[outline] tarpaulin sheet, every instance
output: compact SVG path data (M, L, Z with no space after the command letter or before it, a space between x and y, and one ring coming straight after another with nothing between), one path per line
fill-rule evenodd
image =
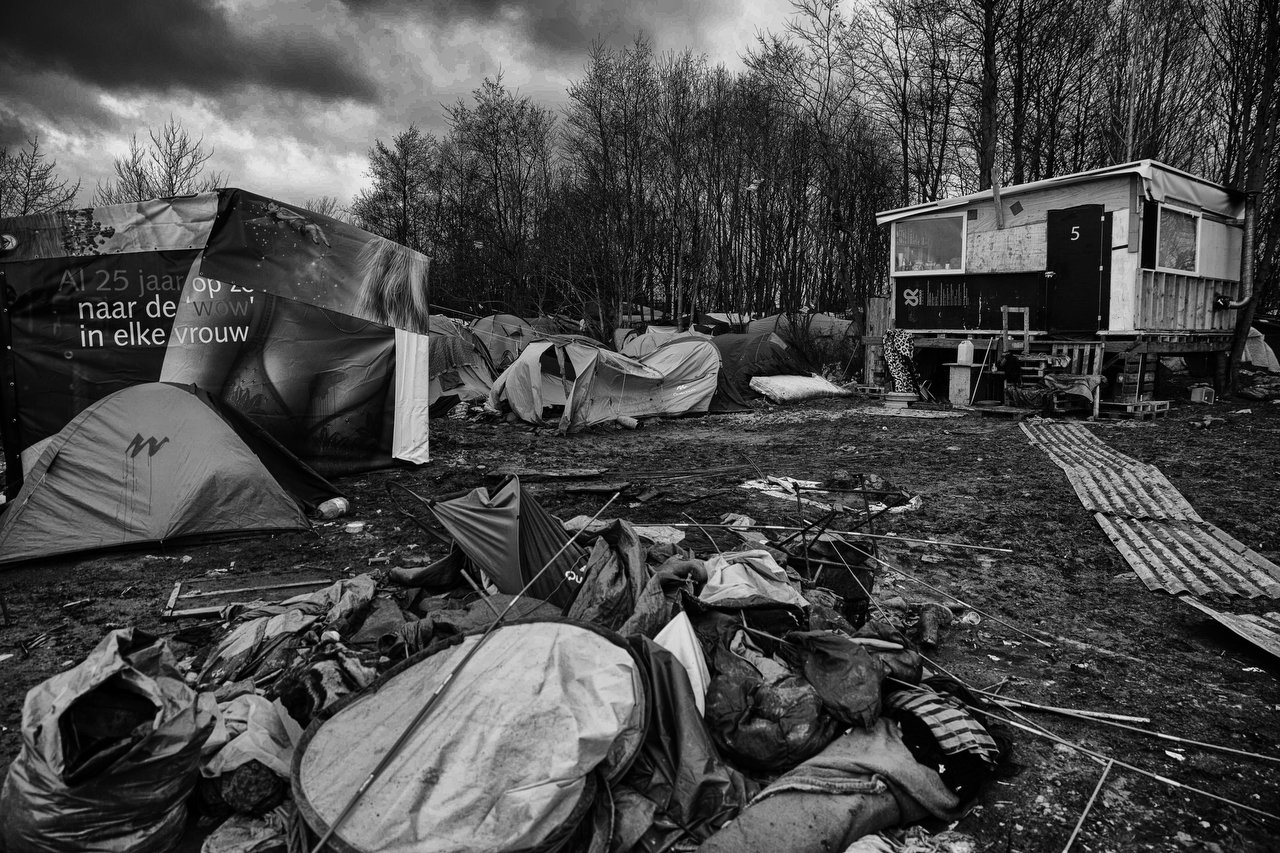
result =
M361 470L390 463L394 350L391 327L427 332L427 259L423 255L336 220L231 188L194 196L60 211L2 220L0 230L17 237L17 247L0 255L0 288L9 316L6 363L13 385L0 387L10 498L17 489L19 453L57 432L89 404L130 385L159 380L196 384L254 418L294 453L325 474Z
M807 375L814 372L797 350L775 333L764 332L752 334L729 334L712 337L712 343L719 352L721 364L716 393L709 410L716 413L748 410L747 400L759 398L760 394L750 388L750 379L759 376L790 375Z
M562 525L523 490L517 477L513 477L492 493L482 486L462 497L432 504L432 512L475 566L486 573L501 592L512 594L520 593L570 539ZM575 543L569 545L527 591L529 595L562 607L571 602L581 581L581 565L586 552Z
M559 339L529 345L503 374L494 381L489 404L499 410L504 403L523 420L534 423L542 422L547 407L564 406L558 426L563 433L627 417L635 418L708 412L716 389L720 366L714 347L705 340L683 339L663 346L638 360L575 340Z
M645 735L645 690L633 655L617 640L585 626L562 622L503 625L464 667L461 661L481 638L473 636L426 659L406 664L308 730L294 760L294 794L313 831L323 833L436 688L459 667L426 720L419 725L335 833L341 849L390 853L535 850L584 814L588 780L595 772L610 777L625 772Z

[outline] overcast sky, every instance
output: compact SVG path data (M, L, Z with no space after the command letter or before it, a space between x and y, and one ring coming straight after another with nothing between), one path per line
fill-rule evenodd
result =
M160 126L172 115L215 150L210 166L227 173L232 185L299 204L306 199L332 194L345 203L366 183L367 151L376 138L386 139L413 124L442 136L445 104L470 95L483 79L502 72L506 86L558 110L570 81L580 79L593 38L620 47L644 31L657 52L690 48L736 70L758 30L779 30L791 8L788 0L293 0L117 0L45 0L25 5L0 25L0 144L12 147L35 135L64 176L83 180L80 204L89 204L97 182L110 176L113 158L127 152L130 135Z

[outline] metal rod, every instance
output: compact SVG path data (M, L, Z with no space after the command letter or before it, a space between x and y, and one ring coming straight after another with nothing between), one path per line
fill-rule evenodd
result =
M1106 765L1091 795L1064 848L1062 853L1069 853L1071 847L1079 833L1085 821L1114 764L1114 760L1109 760Z
M706 530L700 525L694 522L694 526L698 527L711 544L718 554L723 554L719 546ZM692 521L693 521L692 517L685 513L683 514Z
M1280 821L1280 815L1264 811L1253 807L1168 778L1128 763L1107 756L1055 735L995 714L988 710L983 710L982 713L994 719L1059 743L1097 760L1110 761L1121 767L1148 777L1171 787L1198 794L1269 819Z
M310 853L320 853L372 784L389 766L419 727L458 672L464 668L480 649L515 605L555 562L589 524L594 521L620 496L621 492L616 492L581 529L573 534L507 605L490 626L481 634L479 639L442 681L391 746L352 795L350 799L314 847Z
M1222 745L1185 738L1135 726L1113 719L1114 715L1104 716L1096 712L1041 705L1026 700L998 695L982 689L975 689L975 693L997 700L1001 703L1012 703L1016 705L1058 714L1069 717L1090 721L1168 741L1280 764L1280 757L1267 755Z
M857 531L835 530L826 530L827 533L845 536L851 536L905 543L934 545L938 546L1005 553L1014 553L1013 549L936 540L904 537L880 534L873 534ZM695 523L695 526L710 528L721 528L747 530L804 531L813 525L802 527L778 525L765 525L755 524L751 525L731 524ZM673 523L657 522L655 523L678 528L691 526L683 523Z

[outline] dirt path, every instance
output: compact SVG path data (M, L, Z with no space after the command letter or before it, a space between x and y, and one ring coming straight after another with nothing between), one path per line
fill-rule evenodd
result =
M729 510L774 523L792 524L795 505L738 487L757 468L769 474L825 481L839 471L878 474L923 498L920 510L881 518L884 527L904 537L932 538L1011 548L1012 554L894 544L881 550L886 562L1016 627L989 618L953 629L935 656L938 663L975 686L1005 682L1003 694L1045 704L1149 717L1155 730L1244 750L1280 755L1280 662L1249 646L1167 594L1146 591L1081 504L1064 476L1013 422L979 418L917 419L880 417L863 404L829 400L802 407L707 418L649 422L636 431L601 429L573 436L497 423L434 422L431 464L340 481L353 498L352 517L368 523L361 534L343 533L345 521L320 525L314 533L51 563L0 574L13 623L0 629L0 652L16 654L0 664L0 758L15 755L22 697L29 686L80 659L109 628L135 624L155 630L174 630L158 616L173 581L214 573L255 583L302 574L340 576L437 549L404 513L416 513L415 503L396 483L428 497L473 487L497 469L609 468L607 477L661 490L654 499L616 504L617 514L637 522L715 521ZM1162 421L1090 424L1095 434L1118 451L1159 467L1204 518L1269 558L1280 561L1280 405L1253 404L1251 414L1229 414L1241 406L1180 404ZM1115 766L1073 849L1084 851L1179 850L1268 851L1280 848L1280 825ZM992 851L1061 851L1102 771L1093 760L1048 740L1017 732L1015 774L993 785L959 827ZM1280 764L1214 753L1062 717L1027 713L1030 719L1069 740L1158 774L1270 812L1280 812ZM540 501L561 518L597 511L607 497L570 493L562 481L535 484ZM909 600L946 600L935 591L885 570L877 578L877 596L899 594ZM1209 598L1209 605L1241 614L1280 610L1276 602ZM1210 411L1227 419L1218 429L1194 429L1191 424ZM671 480L657 477L732 466L739 469ZM47 638L24 658L16 645L43 633ZM731 534L712 532L722 548L736 544ZM690 532L694 548L712 550L701 534Z

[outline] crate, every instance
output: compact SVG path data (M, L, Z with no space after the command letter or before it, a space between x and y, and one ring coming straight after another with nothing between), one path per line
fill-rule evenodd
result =
M1100 404L1099 418L1126 418L1144 420L1152 420L1168 413L1170 406L1170 401L1147 400L1135 402L1104 402Z

